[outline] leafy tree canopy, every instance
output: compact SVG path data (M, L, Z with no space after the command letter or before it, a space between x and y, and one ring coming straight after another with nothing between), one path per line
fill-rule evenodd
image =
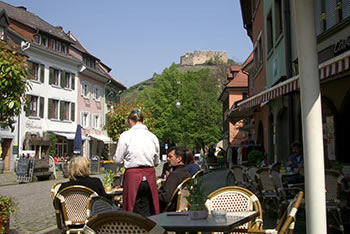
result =
M19 54L14 49L9 47L4 41L0 41L0 114L0 125L3 127L9 127L13 130L14 117L19 115L21 111L21 104L25 102L25 93L30 87L26 80L28 73L28 66L26 62L26 57Z
M221 137L222 115L222 104L217 100L219 93L218 80L211 76L208 69L202 69L198 71L188 71L184 73L177 69L175 63L168 68L160 75L155 78L154 83L140 94L140 99L144 104L146 108L152 111L152 116L155 120L155 125L154 132L159 138L161 143L174 143L192 148L202 148L206 145L213 145L217 143ZM181 104L180 108L175 108L178 100Z

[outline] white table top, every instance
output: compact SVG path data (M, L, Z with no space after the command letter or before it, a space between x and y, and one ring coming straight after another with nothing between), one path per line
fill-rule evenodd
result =
M234 228L250 221L257 217L259 213L255 211L248 211L246 212L231 212L226 214L226 216L221 216L209 215L207 219L197 220L193 220L189 217L187 212L178 212L183 215L174 215L175 212L166 212L156 215L148 217L150 219L154 221L168 231L178 231L201 232L207 231L210 232L229 232Z

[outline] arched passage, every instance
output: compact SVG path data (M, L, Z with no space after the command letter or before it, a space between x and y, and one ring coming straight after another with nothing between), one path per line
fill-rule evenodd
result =
M286 161L288 160L289 152L289 144L288 123L288 115L286 109L287 108L282 108L279 113L277 117L276 130L276 137L277 151L277 155L278 161Z

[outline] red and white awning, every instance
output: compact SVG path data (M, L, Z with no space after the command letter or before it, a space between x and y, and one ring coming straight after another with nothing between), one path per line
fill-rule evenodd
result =
M350 69L350 51L348 51L323 63L319 65L319 74L320 80L324 80L338 74L348 70Z

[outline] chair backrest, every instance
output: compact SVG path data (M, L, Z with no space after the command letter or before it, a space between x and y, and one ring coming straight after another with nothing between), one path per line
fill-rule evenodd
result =
M58 182L54 184L53 184L51 188L50 194L52 199L54 199L56 194L57 194L58 191L62 183L63 182Z
M275 192L275 187L272 180L270 176L269 169L270 168L261 168L256 171L256 178L258 182L262 194L264 194L266 192L271 192L271 191Z
M270 177L272 180L272 181L278 190L279 189L283 188L283 185L281 173L278 171L270 169Z
M128 233L141 233L160 234L167 233L162 227L158 225L153 221L147 218L141 216L137 214L125 211L114 211L112 212L108 212L99 214L91 218L86 224L84 228L84 234L96 234L94 233L102 234L113 233L117 234Z
M330 170L325 170L325 177L326 197L326 201L338 202L340 199L341 187L342 179L344 178L338 171Z
M246 174L250 182L251 182L255 181L255 177L257 169L256 167L250 167L246 170Z
M184 197L185 191L186 185L189 181L192 178L190 177L189 177L185 179L177 186L178 187L174 190L169 202L164 210L164 212L166 211L170 211L174 206L176 210L179 209L183 209L179 207L186 207L189 205L186 205L187 200ZM183 202L182 203L180 206L179 202ZM180 197L180 198L177 197L181 196ZM180 191L180 195L179 193Z
M99 196L96 192L89 188L84 186L77 185L73 185L65 188L56 194L54 201L54 205L56 210L56 219L57 217L57 213L61 213L63 217L63 221L66 229L67 230L71 229L74 225L84 225L88 218L87 214L88 204L89 198L93 196Z
M90 196L88 201L87 216L90 217L94 216L100 213L102 213L114 211L119 210L115 203L111 200L104 198L106 197L96 196Z
M237 165L233 165L231 168L232 173L234 177L234 181L236 185L239 184L245 183L244 182L243 169L242 167Z
M262 209L259 200L252 192L247 189L241 187L235 186L228 186L217 189L209 195L207 200L206 205L210 213L211 212L217 210L225 210L226 212L249 211L258 211L259 215L256 220L256 224L254 229L259 229L262 225ZM238 229L251 229L253 225L253 222L250 222L247 224L239 227Z
M192 178L196 178L201 177L204 175L204 170L202 169L196 172L196 173L192 175Z
M289 204L286 212L281 219L279 223L276 228L276 229L278 232L279 233L286 233L288 230L288 233L293 233L294 228L295 224L296 217L295 217L299 207L302 202L304 193L302 192L304 191L300 191Z

